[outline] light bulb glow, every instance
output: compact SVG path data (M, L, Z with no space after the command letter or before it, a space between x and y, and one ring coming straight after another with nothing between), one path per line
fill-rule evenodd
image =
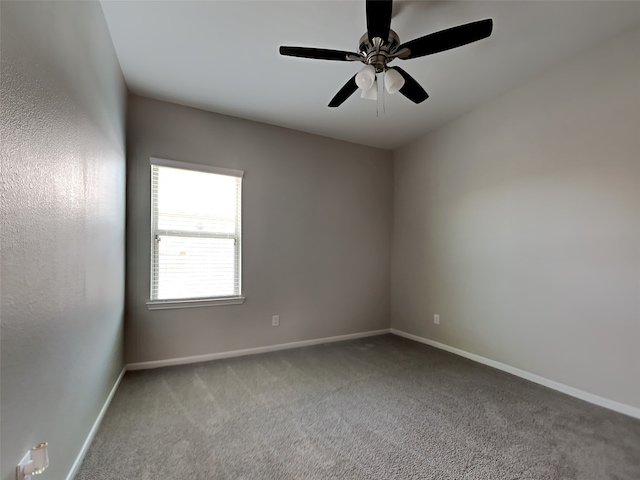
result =
M376 74L375 69L372 65L366 65L356 74L355 81L356 85L364 91L369 90L372 86L376 78Z

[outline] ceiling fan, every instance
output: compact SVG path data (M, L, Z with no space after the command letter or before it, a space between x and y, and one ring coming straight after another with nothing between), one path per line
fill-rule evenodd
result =
M392 13L393 0L366 0L367 31L360 39L357 53L336 50L289 46L281 46L279 50L280 55L316 59L340 61L358 61L364 63L364 67L345 84L329 103L329 107L338 107L358 89L362 89L361 97L376 100L378 91L376 75L383 72L385 87L390 94L398 92L417 104L427 99L428 95L415 79L400 67L388 67L387 64L397 58L406 60L444 51L478 41L491 35L493 27L493 19L486 19L462 25L426 35L414 40L401 44L398 35L390 28Z

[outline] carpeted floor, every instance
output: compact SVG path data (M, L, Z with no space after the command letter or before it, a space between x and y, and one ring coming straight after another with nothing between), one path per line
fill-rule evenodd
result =
M82 480L343 479L435 479L640 480L640 421L576 399L442 351L395 336L387 335L356 340L197 364L127 373L75 480Z

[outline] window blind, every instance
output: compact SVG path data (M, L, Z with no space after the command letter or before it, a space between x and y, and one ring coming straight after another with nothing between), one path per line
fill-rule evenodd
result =
M205 299L239 296L241 291L241 192L242 172L200 165L187 164L161 159L152 159L151 172L151 214L152 219L151 258L151 300Z

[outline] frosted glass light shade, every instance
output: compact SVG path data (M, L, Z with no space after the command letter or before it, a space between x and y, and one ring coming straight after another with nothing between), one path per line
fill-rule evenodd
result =
M389 94L393 94L397 92L404 86L405 80L399 72L392 68L390 68L385 71L384 80L385 88Z
M375 69L372 65L366 65L356 74L355 81L357 86L363 90L369 90L372 86L376 78L376 74Z
M372 85L369 89L363 89L361 94L361 98L372 100L377 100L378 92L378 87L377 80L374 79L374 81Z

